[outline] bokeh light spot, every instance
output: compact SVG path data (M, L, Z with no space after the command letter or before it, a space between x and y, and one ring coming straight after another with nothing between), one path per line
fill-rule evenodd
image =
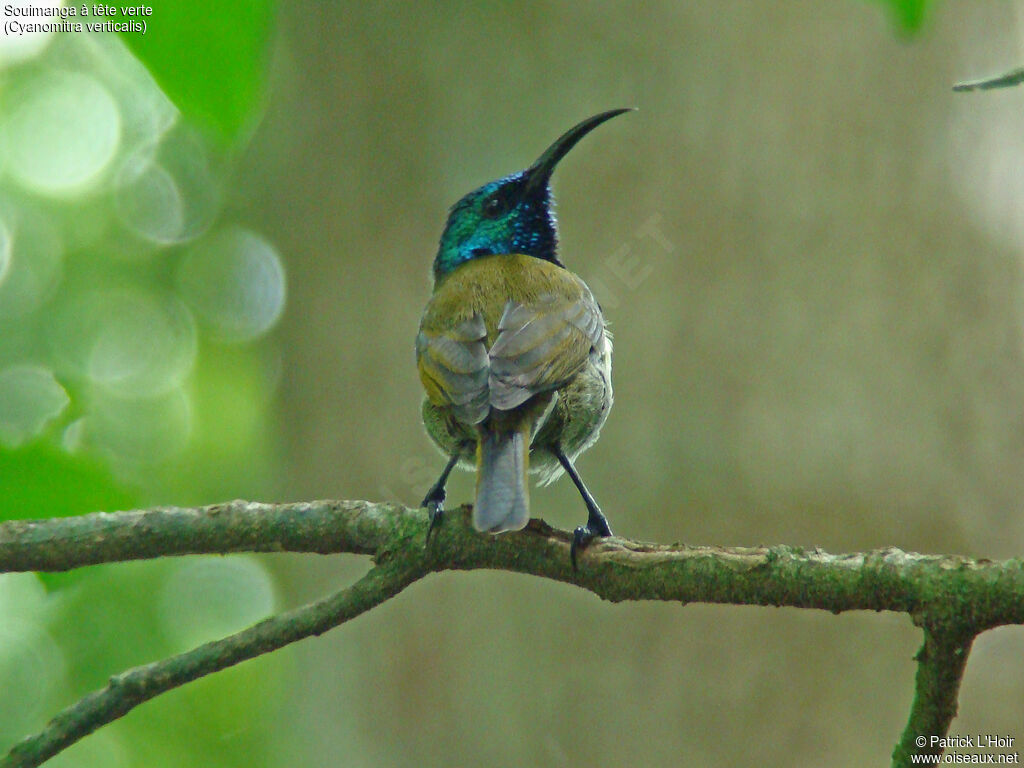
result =
M48 369L33 365L16 365L0 370L0 443L10 447L15 447L39 434L48 422L60 415L70 402L67 393Z
M184 124L179 122L154 141L142 145L126 157L116 175L113 199L116 214L125 228L143 238L159 244L179 243L194 239L205 233L219 212L221 204L221 189L211 170L208 149L205 142Z
M217 338L227 341L246 341L263 334L275 324L283 311L286 290L284 269L276 251L266 240L247 230L237 227L229 227L213 233L191 247L179 264L178 283L182 296L199 318Z
M40 76L20 89L12 98L6 129L8 172L23 186L43 194L58 195L83 191L93 186L114 156L121 137L121 117L115 100L104 86L88 75L69 72L56 72Z
M2 574L0 578L0 616L4 617L0 627L0 693L17 692L17 695L0 695L0 737L9 743L37 726L35 719L64 678L64 654L44 628L53 607L53 601L49 600L45 589L35 574Z
M0 220L0 284L3 283L9 268L11 259L12 241L9 230L4 221Z
M117 213L124 226L147 240L161 244L176 242L181 236L185 228L185 210L181 193L174 179L163 166L138 152L126 160L118 173L114 202Z
M156 395L166 391L177 385L192 368L196 352L194 329L187 311L176 302L168 301L161 304L142 294L121 297L120 311L112 313L96 338L89 361L88 372L92 380L123 394Z
M0 247L6 249L7 254L3 277L0 281L0 320L20 317L34 311L50 297L60 278L64 247L55 229L40 216L22 210L17 212L17 218L4 229L6 245Z
M53 39L54 31L31 31L18 34L6 34L0 35L0 69L10 65L26 61L39 55ZM54 8L59 8L62 4L60 0L5 0L4 5L9 5L17 9L25 9L30 7L41 8L45 7ZM52 17L44 17L48 20ZM26 17L17 16L21 19Z
M124 397L102 390L93 391L89 398L89 413L65 431L64 444L69 449L94 448L106 454L116 462L128 468L155 464L181 454L185 450L192 430L193 415L190 399L180 388L152 398Z
M35 576L30 574L2 574L0 578L0 606L4 620L0 626L0 692L16 691L17 695L0 696L0 737L7 741L19 738L36 726L35 720L63 679L65 665L63 653L43 626L48 608L45 591Z
M58 367L69 373L86 377L104 389L122 396L150 397L166 393L179 385L193 368L196 355L196 331L190 313L179 301L140 290L86 292L71 299L59 311L51 338Z
M206 559L182 562L166 582L160 598L160 613L166 633L181 647L190 647L234 633L270 615L275 607L275 592L272 578L261 562L254 558L241 556L224 559Z
M5 616L16 617L21 620L42 624L48 620L54 608L54 602L37 575L33 573L8 573L0 575L0 615Z

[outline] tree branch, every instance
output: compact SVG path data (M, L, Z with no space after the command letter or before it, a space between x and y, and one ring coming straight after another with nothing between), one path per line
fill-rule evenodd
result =
M89 694L53 718L41 732L25 739L0 758L0 768L33 768L100 727L126 714L136 706L178 686L313 635L318 635L351 619L389 599L424 574L423 568L412 564L393 561L385 565L375 567L354 585L329 597L266 620L227 638L207 643L187 652L156 662L133 668L111 678L107 686Z
M375 553L392 532L386 525L402 507L358 501L322 501L282 504L234 501L197 508L167 507L127 512L95 513L82 516L41 520L11 520L0 524L0 572L25 571L63 571L87 565L186 554L225 554L235 552Z
M960 684L974 637L951 637L936 633L926 626L924 630L924 642L915 659L918 663L913 704L907 726L893 753L893 766L913 765L911 755L940 755L943 751L940 739L946 735L951 722L957 712L957 698Z
M830 610L886 610L926 616L936 631L970 634L1003 624L1024 624L1024 562L1018 559L999 562L904 552L896 548L841 555L789 546L733 548L649 544L617 538L596 541L582 553L579 573L572 570L568 558L570 534L533 519L525 530L496 537L477 533L470 527L468 506L449 512L426 557L430 571L489 568L517 571L577 584L610 601L657 599L674 601L786 606ZM198 508L164 508L35 521L0 522L0 572L66 570L87 565L172 555L259 552L347 553L420 557L424 545L425 512L393 504L358 501L323 501L283 504L236 501Z
M986 90L999 88L1012 87L1024 83L1024 68L1019 68L997 76L961 82L954 84L953 90L957 92L979 90Z
M13 521L0 524L0 571L61 570L100 563L187 554L274 551L371 554L379 564L355 586L323 601L268 620L238 634L172 658L127 671L58 716L41 733L22 742L0 763L0 768L35 765L105 723L165 690L334 626L382 602L427 573L446 570L501 569L536 575L581 586L608 600L658 600L815 608L837 613L851 609L906 612L925 630L925 643L919 655L916 696L908 726L893 755L893 766L909 765L910 754L934 754L934 744L917 747L916 736L944 736L955 713L957 692L974 635L1001 624L1024 624L1024 563L1017 559L1000 562L908 553L896 549L841 555L792 547L723 548L649 544L614 538L594 542L581 555L579 572L572 570L569 559L570 534L533 519L523 531L494 537L472 530L468 506L448 513L429 549L424 549L425 513L398 505L351 501L268 504L238 501L206 507L157 509L39 521Z

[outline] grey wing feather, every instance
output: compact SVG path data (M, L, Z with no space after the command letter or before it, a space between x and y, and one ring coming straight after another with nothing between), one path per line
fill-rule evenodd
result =
M451 404L457 418L464 423L477 424L485 420L492 408L503 411L513 410L535 395L561 387L584 367L592 350L603 351L605 342L604 320L597 304L588 290L580 299L573 301L551 295L541 296L527 304L508 302L499 321L497 338L488 352L486 345L487 328L479 313L440 334L421 330L416 339L416 350L421 370L436 384L441 396Z
M589 292L575 302L548 295L540 297L528 304L508 303L499 323L499 333L490 350L490 368L489 385L491 406L500 410L511 410L536 394L558 388L572 378L586 363L592 349L604 347L604 323L599 309Z
M481 315L474 315L453 328L436 334L420 330L416 340L416 350L420 366L437 386L442 396L452 404L458 418L463 422L475 424L484 420L489 412L488 395L489 361L486 346L486 328Z

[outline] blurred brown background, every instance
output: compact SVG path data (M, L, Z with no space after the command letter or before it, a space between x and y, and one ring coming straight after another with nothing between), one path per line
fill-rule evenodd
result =
M429 291L428 270L449 204L478 184L522 168L571 124L606 108L636 105L641 111L604 127L572 153L555 177L564 261L595 288L615 331L616 406L600 440L579 466L620 535L648 540L737 545L784 543L847 551L888 546L1004 559L1023 549L1024 281L1024 89L955 95L950 84L1023 65L1020 2L941 2L916 37L901 37L875 2L644 3L283 4L269 111L244 159L237 209L277 244L288 272L280 406L288 468L281 498L337 497L418 501L443 464L422 432L411 340ZM280 720L283 765L885 765L908 714L919 634L905 616L658 604L611 605L571 587L505 573L455 573L432 577L349 626L289 650L300 677ZM1024 740L1024 631L1012 627L983 635L968 667L954 733L998 733ZM289 602L310 598L355 577L367 564L341 558L285 560ZM582 522L585 509L565 481L532 494L533 514L564 528ZM473 478L460 474L449 487L453 504L470 499Z

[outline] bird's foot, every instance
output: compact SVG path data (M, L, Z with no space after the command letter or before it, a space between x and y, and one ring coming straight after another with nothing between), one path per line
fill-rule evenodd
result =
M429 545L432 536L440 526L443 520L444 514L444 502L446 498L446 492L444 488L438 488L436 487L431 489L423 500L420 506L426 508L428 516L428 526L425 539L425 547Z
M591 513L586 526L579 526L574 530L570 549L570 558L573 571L578 571L578 553L584 549L596 538L609 537L613 535L606 518L598 512L597 516Z
M578 553L589 545L594 538L602 537L608 537L613 535L607 520L583 482L568 456L556 445L554 452L562 467L579 491L588 510L588 517L586 525L578 527L574 530L570 551L570 557L572 568L575 573L578 569Z
M445 486L449 475L457 463L460 454L456 453L450 457L439 478L427 493L420 506L426 508L429 520L425 541L425 547L429 546L431 537L440 526L443 518L444 510L443 505L446 498Z

